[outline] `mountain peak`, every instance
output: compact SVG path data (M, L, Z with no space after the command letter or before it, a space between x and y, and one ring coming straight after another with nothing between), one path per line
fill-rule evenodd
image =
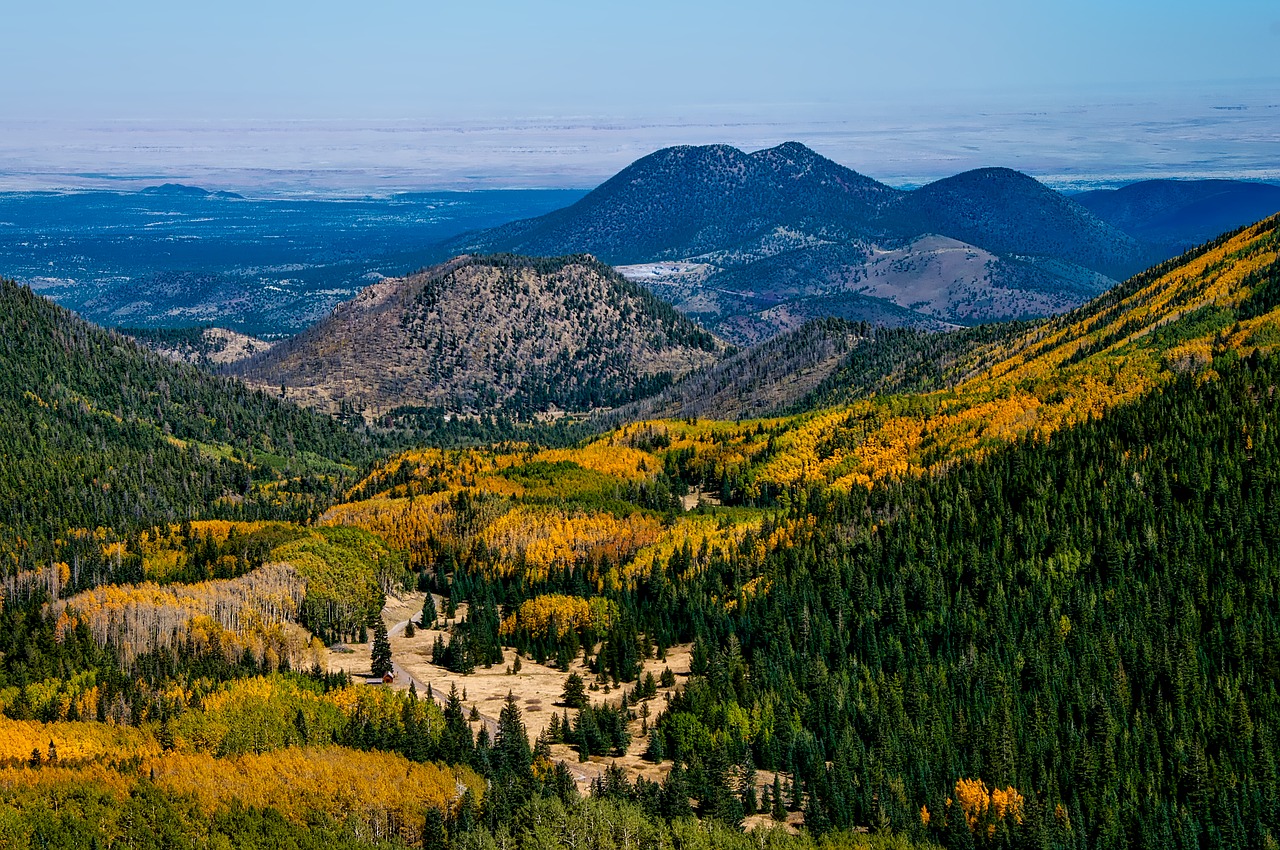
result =
M537 258L511 255L465 255L405 278L385 280L367 287L354 299L339 306L329 318L304 333L236 366L236 372L263 387L288 386L288 398L333 411L345 406L377 415L402 405L438 407L459 414L501 409L523 415L553 409L579 411L612 406L656 391L682 375L716 360L722 344L666 303L588 255Z
M759 150L749 155L755 158L764 158L783 157L793 160L808 162L825 158L802 143L795 141L788 141L773 147Z
M749 154L729 145L683 146L664 148L639 159L572 206L537 219L526 220L449 244L450 250L514 251L522 254L543 255L591 252L612 265L691 257L710 252L749 246L771 238L779 227L796 232L821 232L824 239L855 240L872 236L874 216L900 192L823 157L802 144L793 141Z

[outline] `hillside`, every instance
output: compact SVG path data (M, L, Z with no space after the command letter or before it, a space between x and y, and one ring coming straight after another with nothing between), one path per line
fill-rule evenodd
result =
M831 848L1268 847L1280 831L1280 672L1265 650L1280 638L1274 610L1280 465L1280 216L1198 247L1062 317L935 335L825 321L696 373L653 402L755 405L802 393L835 406L737 423L686 416L629 423L579 445L554 448L511 442L457 450L413 449L377 464L314 523L196 521L56 541L49 565L5 585L0 617L0 764L6 834L70 847L137 833L136 822L162 817L167 838L303 846L579 846L601 834L618 846ZM589 262L464 258L435 274L438 289L457 271L515 287L528 273ZM392 687L353 685L348 674L392 673ZM75 578L90 561L113 586Z
M269 349L274 343L226 329L217 327L194 327L170 329L136 328L120 328L119 332L131 338L167 359L210 370L229 365Z
M568 208L459 239L452 244L470 249L538 255L590 253L613 265L692 257L715 252L774 253L802 246L815 236L844 240L872 235L871 218L899 192L827 159L794 142L748 154L727 145L668 147L640 159Z
M0 552L6 556L0 574L38 562L55 536L70 528L127 530L155 521L169 522L202 515L305 516L323 496L373 455L369 447L334 421L251 390L236 381L216 378L159 358L118 334L97 328L12 282L0 282L0 487ZM266 496L256 487L270 481L274 492Z
M503 250L535 255L584 251L599 256L730 341L750 345L827 315L884 325L938 328L1054 314L1078 306L1147 264L1148 256L1137 242L1031 178L1003 168L971 172L910 192L892 189L793 142L748 154L725 146L666 148L639 160L571 206L546 215L455 239L446 245L452 250Z
M1112 190L1097 190L1073 195L1072 199L1112 226L1154 245L1167 254L1177 253L1226 232L1280 212L1280 186L1232 180L1152 180L1143 181Z
M983 168L940 180L904 195L884 216L896 231L904 233L937 233L965 242L999 255L1051 258L1121 280L1145 268L1147 258L1136 240L1093 214L1072 199L1050 189L1027 175L1007 168Z
M439 407L451 413L509 412L522 416L554 410L582 411L609 406L651 394L687 372L714 361L722 347L717 340L664 303L594 259L584 256L539 260L511 256L477 257L467 256L406 278L376 283L303 334L234 366L233 372L264 388L284 388L289 398L323 410L383 414L399 407Z

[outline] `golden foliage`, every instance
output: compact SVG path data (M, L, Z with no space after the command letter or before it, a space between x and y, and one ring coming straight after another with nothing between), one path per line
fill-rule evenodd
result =
M397 839L413 846L421 842L426 808L452 811L467 788L479 799L485 789L482 778L469 768L415 763L391 753L358 751L339 747L291 748L269 753L220 758L201 753L162 752L151 742L150 749L124 737L118 740L126 747L115 754L121 758L142 757L141 769L117 770L103 763L67 766L73 760L62 755L64 748L77 753L76 744L55 739L60 757L58 766L0 768L0 789L34 788L52 796L92 784L97 792L108 791L121 800L146 776L168 795L186 795L211 814L235 804L276 809L293 822L305 825L317 812L341 820L353 818L367 830L363 837L375 840ZM76 739L103 743L106 732L124 736L139 731L96 724L61 724L101 728ZM10 739L24 745L29 742L25 729L13 735L0 734L0 746ZM28 724L45 737L39 748L43 753L49 739L43 724ZM0 733L13 731L13 721L0 720ZM94 757L106 756L98 746Z
M291 748L274 752L219 759L205 754L170 753L145 761L143 770L152 772L156 784L169 793L189 795L210 812L236 802L246 806L276 808L292 821L304 824L312 813L324 813L338 819L357 817L370 831L369 838L380 839L398 838L412 845L421 842L426 807L448 811L457 803L464 788L471 788L478 798L484 787L483 780L468 768L415 763L395 754L329 747L321 749Z
M622 519L602 511L567 510L537 506L521 506L503 515L484 529L479 537L489 549L502 555L505 566L499 568L506 574L513 572L517 561L523 563L531 580L544 581L551 566L572 567L589 560L597 562L606 559L615 564L623 562L641 548L657 540L662 532L662 525L652 517L638 513Z
M693 577L709 566L712 558L724 555L739 544L748 532L760 529L761 513L753 511L737 511L731 515L693 514L682 516L653 543L637 551L631 561L624 569L624 574L629 581L649 575L655 567L665 565L679 550L688 550L689 566L679 578Z
M1016 824L1022 824L1024 809L1024 797L1012 786L1002 789L996 788L990 789L980 780L963 778L956 781L954 793L954 805L958 806L966 821L970 832L975 832L980 824L989 813L992 821L999 821L1009 817ZM994 835L995 827L994 822L988 824L988 836Z
M230 661L249 650L259 663L287 658L294 667L309 668L323 659L323 648L295 622L305 589L295 569L285 564L270 564L238 578L185 585L160 585L150 582L134 585L111 585L90 590L51 604L60 637L77 622L85 622L98 642L116 646L127 664L140 654L160 648L175 648L190 640L201 650L218 650Z
M617 617L617 603L602 597L587 599L559 594L545 594L524 601L515 613L505 618L501 625L501 635L506 636L513 634L518 630L525 630L535 637L548 636L554 624L556 637L562 638L572 631L591 629L599 633L607 631Z
M621 481L638 481L653 477L651 472L661 468L649 454L606 439L575 449L547 449L535 454L531 461L550 463L569 462Z
M59 762L65 765L112 759L155 756L161 751L153 736L135 727L92 722L55 722L17 721L0 717L0 761L26 761L35 749L46 757L51 740L55 746Z

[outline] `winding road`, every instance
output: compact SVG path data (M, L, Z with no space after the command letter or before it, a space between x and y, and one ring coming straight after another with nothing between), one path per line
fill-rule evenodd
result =
M437 702L443 709L445 699L443 695L436 693L434 689L428 690L427 684L418 679L395 661L393 646L392 670L397 682L412 684L420 697L424 698L429 691ZM574 764L566 760L562 760L579 786L587 786L593 777ZM498 727L497 719L480 713L481 721L487 730L491 741L496 738ZM394 638L402 635L410 620L406 620L395 624L388 629L388 639Z
M392 670L397 682L411 683L420 697L424 697L428 692L427 684L418 679L395 661L393 647L392 664ZM481 720L488 732L491 741L496 737L498 726L497 719L481 714ZM393 625L388 631L388 639L402 635L410 620L406 620ZM445 701L445 695L436 693L433 688L430 690L436 702L443 708Z

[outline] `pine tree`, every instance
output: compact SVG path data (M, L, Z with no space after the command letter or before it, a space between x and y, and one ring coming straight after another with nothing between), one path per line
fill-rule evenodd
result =
M584 680L577 672L570 674L566 680L562 696L562 703L570 708L580 709L587 705L587 695Z
M422 850L446 850L448 843L445 820L440 810L429 806L424 813L424 823L422 833Z
M464 715L456 684L451 687L443 712L446 725L441 735L440 747L442 759L448 763L470 763L473 755L474 740Z
M532 755L528 739L527 729L522 721L521 712L513 693L509 691L499 718L497 734L494 744L497 770L511 773L520 781L527 782L532 780Z
M393 671L392 653L385 624L379 616L374 621L374 634L372 652L372 673L374 677L382 677Z
M656 764L661 763L665 758L665 748L663 742L663 735L660 729L655 728L651 733L648 746L645 755L646 759Z
M776 821L782 821L786 820L787 814L784 802L784 798L780 773L775 773L775 777L773 785L771 816Z

